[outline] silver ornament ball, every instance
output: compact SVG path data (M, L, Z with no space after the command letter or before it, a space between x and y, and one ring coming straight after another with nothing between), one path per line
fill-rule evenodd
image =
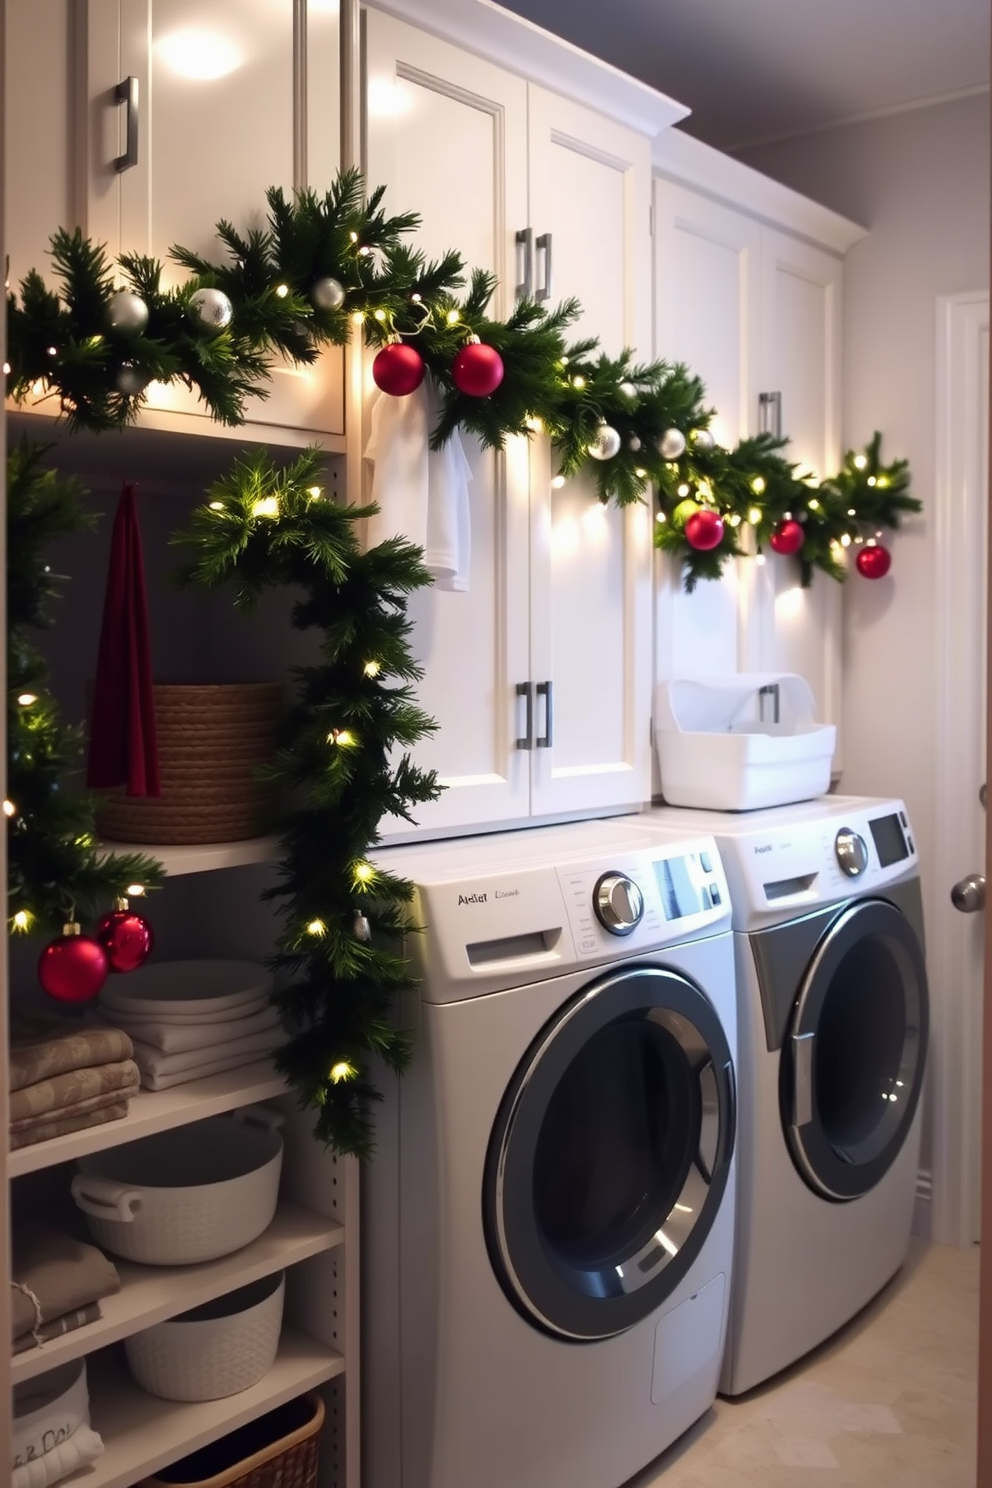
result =
M114 330L136 333L142 331L148 323L149 311L147 304L139 295L129 291L118 291L110 297L107 307L107 321L110 328Z
M592 458L603 462L613 457L619 452L621 445L621 438L616 430L604 422L599 425L593 440L587 445L587 451Z
M715 439L711 432L707 429L697 429L692 432L692 440L694 448L701 453L709 453L715 448Z
M345 290L342 284L334 278L328 276L316 280L311 289L310 298L315 307L322 310L331 311L337 310L343 305L345 298Z
M217 332L224 330L230 325L233 318L233 305L228 296L221 290L214 288L201 288L192 295L190 301L190 309L196 321L205 329Z
M628 448L633 452L638 452L642 447L642 443L640 439L635 433L629 436L627 443Z
M631 382L625 381L619 385L619 391L624 397L630 401L636 400L638 396L637 388Z
M150 379L138 366L131 362L123 362L118 369L115 376L115 388L121 393L128 396L136 396L141 394L147 386Z
M679 429L670 428L663 433L657 444L658 453L666 460L671 461L677 460L684 453L686 446L685 437Z

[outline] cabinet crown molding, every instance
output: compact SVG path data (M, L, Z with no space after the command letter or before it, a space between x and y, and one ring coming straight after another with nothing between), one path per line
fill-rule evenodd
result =
M546 88L594 108L651 138L688 116L689 108L534 24L506 10L492 0L382 0L374 8L435 35Z
M652 150L652 167L655 175L679 183L733 207L747 211L750 215L842 256L856 243L867 235L867 229L730 156L677 129L669 129L654 139Z

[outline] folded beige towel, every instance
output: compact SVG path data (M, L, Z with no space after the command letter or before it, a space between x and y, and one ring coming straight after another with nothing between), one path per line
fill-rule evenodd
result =
M98 1110L136 1095L140 1088L140 1076L136 1065L129 1061L133 1072L129 1077L127 1084L56 1108L27 1116L10 1123L10 1130L13 1134L48 1123L55 1119L63 1119L78 1116L93 1110Z
M10 1121L13 1129L21 1121L76 1107L82 1102L136 1085L138 1081L138 1067L130 1057L116 1062L104 1063L94 1067L77 1068L13 1091L10 1100Z
M101 1318L101 1310L99 1302L92 1302L82 1307L74 1309L41 1325L38 1329L25 1331L13 1339L11 1352L15 1355L44 1344Z
M102 1024L75 1024L18 1009L11 1009L10 1090L15 1091L63 1073L129 1059L132 1051L130 1038L122 1029Z
M129 1105L128 1099L120 1099L118 1093L112 1093L105 1098L111 1103L101 1107L96 1107L80 1115L62 1117L57 1113L51 1113L51 1119L45 1117L10 1134L9 1145L11 1151L33 1144L126 1117Z
M12 1256L10 1292L12 1338L29 1333L120 1290L121 1282L115 1266L97 1247L48 1226L14 1220L11 1236Z

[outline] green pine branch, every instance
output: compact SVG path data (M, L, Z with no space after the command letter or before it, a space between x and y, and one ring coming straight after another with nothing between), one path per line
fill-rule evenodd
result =
M356 526L371 508L339 506L324 498L320 452L308 449L288 469L277 470L265 450L243 456L212 489L176 542L183 555L181 578L204 588L230 585L236 606L247 610L273 585L299 592L291 617L294 627L322 631L319 662L294 670L295 698L285 715L278 749L266 777L292 791L297 807L282 817L278 881L265 895L278 905L283 924L272 964L280 980L276 1003L296 1032L275 1058L303 1106L313 1112L315 1136L342 1151L368 1156L373 1146L373 1108L379 1097L370 1073L378 1058L397 1071L407 1066L410 1039L394 1022L395 995L415 985L404 950L413 886L369 861L383 815L409 816L414 806L439 796L437 778L393 751L410 748L435 727L417 704L414 688L422 673L409 648L408 595L430 582L421 549L398 537L362 553Z

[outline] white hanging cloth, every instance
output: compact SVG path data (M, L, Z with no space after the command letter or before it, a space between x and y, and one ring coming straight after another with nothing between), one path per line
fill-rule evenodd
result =
M468 485L473 476L457 428L441 450L431 451L428 442L440 410L440 402L428 378L415 392L398 398L380 392L372 406L370 434L364 457L374 464L372 497L381 509L369 522L369 542L371 546L399 534L425 549L425 564L438 589L465 593L468 588L470 561L470 517Z

